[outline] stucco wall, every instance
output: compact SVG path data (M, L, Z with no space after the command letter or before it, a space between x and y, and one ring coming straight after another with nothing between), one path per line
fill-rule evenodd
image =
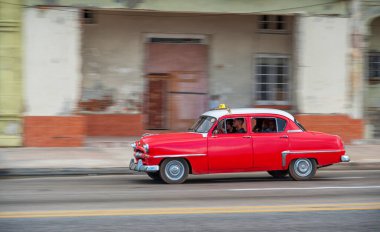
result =
M63 115L70 115L75 111L80 93L81 77L80 35L79 18L78 10L66 7L64 11L56 9L46 9L26 8L24 11L24 26L23 30L24 50L24 76L25 114L36 116L42 115L46 116Z
M206 35L209 40L209 93L221 95L221 101L225 102L233 107L250 107L254 102L252 91L253 61L256 53L273 53L291 55L292 51L292 30L290 21L290 30L284 34L263 34L257 33L257 16L236 16L177 14L137 13L102 11L96 17L96 25L83 25L83 61L84 87L82 100L87 100L93 98L100 98L104 95L111 94L117 102L125 99L142 100L144 81L144 62L146 51L144 44L144 36L149 33L172 34L185 34ZM117 112L118 106L107 110L109 112ZM136 113L140 111L132 106Z
M348 31L348 18L326 17L300 17L297 32L297 49L298 61L297 100L300 113L348 113L347 103L348 99L347 85L349 80L348 75L348 60L349 56Z

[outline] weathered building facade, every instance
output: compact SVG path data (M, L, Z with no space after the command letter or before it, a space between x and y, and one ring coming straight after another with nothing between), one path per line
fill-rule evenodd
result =
M307 129L339 134L346 141L379 136L376 122L380 106L378 82L378 42L380 37L377 20L380 14L378 1L276 1L188 1L159 0L133 1L74 1L42 1L25 1L28 7L22 8L24 20L23 43L24 128L23 137L25 146L80 146L86 136L127 136L138 135L148 130L185 130L199 114L209 109L211 103L222 102L234 107L266 107L284 109L295 114Z

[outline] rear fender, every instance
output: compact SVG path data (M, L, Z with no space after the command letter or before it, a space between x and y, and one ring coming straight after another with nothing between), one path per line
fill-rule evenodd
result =
M298 159L300 158L315 159L319 167L320 166L325 166L341 162L341 156L345 154L344 150L325 150L323 151L314 151L302 153L302 151L286 151L282 152L282 166L284 169L288 169L290 164L292 160Z

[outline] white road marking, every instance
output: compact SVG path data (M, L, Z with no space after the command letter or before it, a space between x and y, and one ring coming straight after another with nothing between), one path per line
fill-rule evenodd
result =
M267 190L274 191L293 190L317 190L336 189L377 189L379 188L380 190L380 186L328 186L324 187L306 187L300 188L302 187L296 188L255 188L237 189L227 189L225 190L232 191L269 191Z

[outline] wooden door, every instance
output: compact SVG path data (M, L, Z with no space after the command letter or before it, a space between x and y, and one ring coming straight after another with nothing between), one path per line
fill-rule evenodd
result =
M167 90L167 84L168 80L164 78L155 76L148 76L147 81L148 81L147 86L147 103L146 107L147 123L147 129L167 129L167 102L166 98Z
M167 109L168 129L182 131L187 130L200 115L207 110L208 94L208 82L207 78L208 58L208 47L204 44L181 44L159 43L147 43L147 57L144 70L148 73L166 73L171 75L167 85Z

